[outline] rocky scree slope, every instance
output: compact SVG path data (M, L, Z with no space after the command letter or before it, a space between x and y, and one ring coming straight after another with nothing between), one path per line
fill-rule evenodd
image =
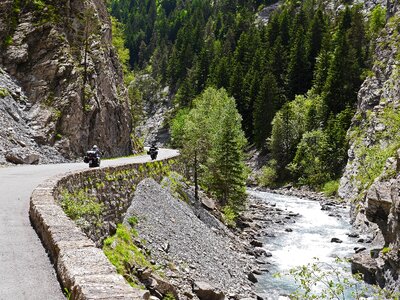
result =
M123 84L121 68L111 42L111 28L110 19L103 0L90 0L86 1L74 0L63 1L59 0L15 1L6 0L0 2L0 66L18 83L30 104L25 109L27 116L27 123L30 127L29 133L38 145L53 146L67 158L79 156L93 144L97 144L109 155L123 155L131 151L131 118L127 94Z
M377 40L372 74L365 80L358 94L358 109L348 133L350 144L348 163L340 183L339 194L343 198L352 200L352 213L355 224L368 230L373 230L375 234L374 252L366 251L356 255L353 265L355 270L360 270L367 275L368 281L378 281L382 286L388 281L398 280L400 272L400 202L399 198L400 178L400 67L400 14L398 11L389 21Z
M163 271L167 278L178 290L179 299L203 299L224 299L222 292L227 296L235 295L235 299L241 299L251 294L251 283L247 278L247 273L250 272L249 256L238 251L237 241L225 234L210 222L202 220L196 215L196 211L183 201L176 199L163 187L151 179L145 179L137 187L135 195L124 219L124 224L129 226L129 219L134 216L139 222L135 226L140 238L146 241L145 246L157 264L164 267ZM199 290L204 292L208 290L210 294L205 298L199 294Z
M0 164L12 163L19 164L30 164L58 162L65 160L53 147L38 145L33 138L33 130L30 125L29 111L31 104L19 86L0 68L0 158Z

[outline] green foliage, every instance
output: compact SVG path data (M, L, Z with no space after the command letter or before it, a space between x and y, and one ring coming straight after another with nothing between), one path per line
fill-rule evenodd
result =
M209 120L216 123L217 127L212 137L212 145L206 163L206 175L205 182L212 194L214 194L222 205L228 204L235 209L238 210L242 208L246 197L245 188L245 183L247 176L244 160L243 151L247 142L241 127L241 118L236 109L234 99L228 97L222 92L220 96L224 106L218 115L214 120Z
M340 17L338 28L334 37L332 55L329 62L329 66L323 92L324 98L330 112L336 114L340 112L348 106L352 107L356 101L357 92L362 82L361 79L362 69L364 65L366 49L365 25L359 8L356 6L351 10L347 7Z
M11 36L7 36L5 39L4 43L4 47L5 45L6 47L12 45L13 43L13 37Z
M168 292L163 298L163 300L175 300L175 299L174 295L170 292Z
M143 95L135 83L135 79L132 74L134 73L129 73L133 76L126 77L125 79L129 79L130 81L129 85L128 86L128 97L130 104L133 127L134 128L136 128L140 123L143 118L144 114L143 109Z
M9 91L7 90L9 89L4 88L0 88L0 97L3 98L10 95Z
M355 128L351 134L356 141L357 146L357 157L361 157L359 171L356 178L360 185L359 188L368 188L378 176L383 175L382 173L386 162L389 157L395 157L397 149L400 149L400 137L398 133L400 129L400 115L397 110L397 109L392 106L388 106L376 116L385 127L385 130L375 133L375 141L379 141L379 143L375 143L367 147L362 143L365 138L366 132L360 128Z
M382 11L377 8L372 14L370 23L366 23L358 5L347 7L337 15L333 15L320 1L285 1L281 8L272 13L266 26L262 26L255 20L255 13L260 7L270 5L271 0L217 1L171 1L137 0L133 6L129 0L111 0L110 10L114 17L125 26L125 45L130 51L130 69L150 72L162 84L169 86L178 113L170 124L173 138L172 142L174 146L188 149L183 132L191 126L194 131L189 139L198 151L185 154L191 167L195 165L196 173L203 182L206 163L204 154L210 149L211 135L197 131L191 119L199 121L203 118L188 111L197 105L192 102L210 87L223 88L235 99L237 109L241 117L242 128L248 141L264 151L270 151L277 162L278 181L292 180L292 176L299 177L299 172L290 172L287 168L296 155L297 146L305 132L321 131L326 141L316 145L326 147L316 151L321 153L321 158L313 164L321 172L314 179L306 178L304 182L310 181L314 185L321 185L327 180L336 179L346 163L347 142L342 134L348 129L348 123L340 120L339 114L346 110L350 111L355 107L357 92L368 69L371 36L367 31L377 31L382 25ZM297 97L306 95L311 105L288 104ZM300 152L296 164L302 160Z
M133 227L137 225L138 223L138 218L134 216L130 216L132 217L129 217L127 221L128 221L129 225Z
M61 194L61 206L68 217L69 217L73 220L77 220L83 218L92 217L99 218L102 213L104 209L104 204L98 203L96 197L88 194L84 190L80 189L71 193L65 190Z
M189 202L188 195L185 190L184 187L184 180L183 176L176 172L171 171L167 176L168 180L162 182L163 186L163 187L168 187L171 193L175 198L187 203Z
M321 299L353 300L372 299L399 299L400 293L386 289L382 289L377 286L367 286L362 280L362 274L353 274L353 278L349 278L348 261L338 258L332 264L320 262L317 258L313 263L291 269L287 275L293 277L299 286L297 290L290 295L290 299L302 300Z
M228 205L227 205L222 208L223 218L225 224L231 227L235 227L236 226L236 222L235 221L238 215L235 208L232 207Z
M140 268L149 268L153 269L153 267L148 260L147 254L143 253L139 247L134 242L133 238L137 236L137 233L132 229L130 229L121 224L118 224L116 234L113 236L106 239L103 245L103 251L112 264L116 267L118 273L124 276L125 279L134 287L140 286L140 282L137 278L136 270Z
M271 73L267 73L264 77L262 81L262 85L257 96L255 100L254 107L253 118L254 136L254 140L256 144L259 148L264 148L266 145L266 141L270 134L272 129L271 123L275 114L276 110L280 108L280 102L281 102L277 84L274 75Z
M267 166L262 167L261 172L262 173L258 176L257 181L258 185L265 187L274 187L278 178L276 170L276 161L270 161Z
M331 179L331 175L325 163L326 155L329 147L326 135L320 130L316 130L304 134L299 144L293 161L290 166L291 171L293 172L298 179L301 185L308 185L315 188Z
M339 181L337 180L331 180L333 181L326 182L323 187L323 193L328 197L332 196L336 196L338 191L339 185Z
M118 55L119 61L121 62L125 78L126 83L129 83L132 78L129 75L129 62L130 54L129 49L125 47L126 40L125 35L124 29L124 25L117 20L116 18L112 17L111 16L112 28L112 43L116 50Z
M185 121L188 115L189 111L188 109L180 109L174 118L171 123L170 129L171 135L171 144L173 147L177 147L179 148L183 146L184 142L185 125Z
M175 141L179 140L182 144L181 154L194 179L196 185L198 180L209 192L217 197L221 205L228 204L236 210L241 208L245 200L245 187L246 171L243 160L243 149L247 141L241 128L241 119L236 109L234 99L229 97L224 89L208 88L204 93L194 100L193 104L194 108L186 114L178 115L178 119L173 121L172 140Z
M325 182L335 179L339 177L347 160L347 149L346 130L350 125L351 118L353 114L352 110L347 108L340 113L335 117L331 115L324 130L320 129L304 133L300 142L297 146L296 154L292 162L289 166L293 176L298 179L299 184L306 185L319 189Z
M370 33L375 35L378 34L381 29L383 29L386 23L386 8L383 7L379 4L374 7L374 8L371 13L371 15L369 21L369 29Z
M67 300L73 299L72 298L72 293L68 288L64 288L63 292Z
M298 96L295 100L284 105L282 109L276 114L272 122L272 133L269 142L269 148L273 158L277 163L277 170L279 178L287 177L288 175L286 167L292 160L295 156L296 152L296 148L301 139L303 134L306 130L306 120L307 112L310 108L312 104L310 100L302 96Z

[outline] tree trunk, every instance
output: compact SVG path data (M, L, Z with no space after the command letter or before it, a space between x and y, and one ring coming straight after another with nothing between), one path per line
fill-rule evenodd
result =
M194 175L195 191L195 198L198 202L199 199L198 194L198 172L197 168L198 170L197 161L197 151L195 151L194 158Z

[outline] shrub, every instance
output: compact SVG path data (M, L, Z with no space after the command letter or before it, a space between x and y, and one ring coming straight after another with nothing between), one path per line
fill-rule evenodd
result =
M276 181L278 177L277 174L275 167L266 165L268 166L264 166L261 170L261 174L260 174L257 179L257 183L261 186L266 187L271 187L275 185L275 181Z
M0 97L3 98L9 95L10 94L9 91L5 88L0 88Z
M225 205L222 210L223 214L223 218L227 226L234 227L236 226L236 222L235 221L237 217L237 212L236 214L235 209L228 205Z
M332 196L336 196L339 187L339 183L337 180L333 180L324 184L323 191L325 195L325 196L329 197Z
M399 299L399 294L397 286L399 282L395 282L394 288L388 288L382 289L378 286L368 285L362 281L362 274L354 274L351 279L350 272L347 267L349 262L337 257L334 263L324 263L315 258L314 262L309 264L291 269L287 275L293 277L299 286L295 292L290 295L290 299L298 300L319 299L339 299L343 300L350 299ZM387 274L384 275L386 280ZM281 277L281 274L276 275Z

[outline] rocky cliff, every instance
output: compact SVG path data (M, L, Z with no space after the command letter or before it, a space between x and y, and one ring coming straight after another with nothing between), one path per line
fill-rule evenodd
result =
M107 155L120 155L129 153L131 146L130 138L131 130L131 116L126 91L123 84L121 68L111 42L111 24L104 2L100 0L31 0L11 1L7 0L0 3L0 65L19 87L27 99L22 102L14 97L15 105L19 106L29 102L24 108L25 114L23 127L40 149L42 145L52 146L67 158L81 156L87 148L97 143ZM7 87L0 87L6 92ZM24 145L16 145L17 148Z
M349 155L349 160L340 184L339 195L352 201L352 213L355 224L375 233L374 251L360 253L355 258L354 269L363 271L372 282L377 281L382 285L390 278L397 280L400 270L400 226L399 219L400 215L399 200L400 176L399 172L400 146L400 46L400 12L395 13L397 1L387 1L390 7L388 16L392 16L388 21L386 26L377 39L372 72L362 85L358 95L358 108L348 134L350 144Z

